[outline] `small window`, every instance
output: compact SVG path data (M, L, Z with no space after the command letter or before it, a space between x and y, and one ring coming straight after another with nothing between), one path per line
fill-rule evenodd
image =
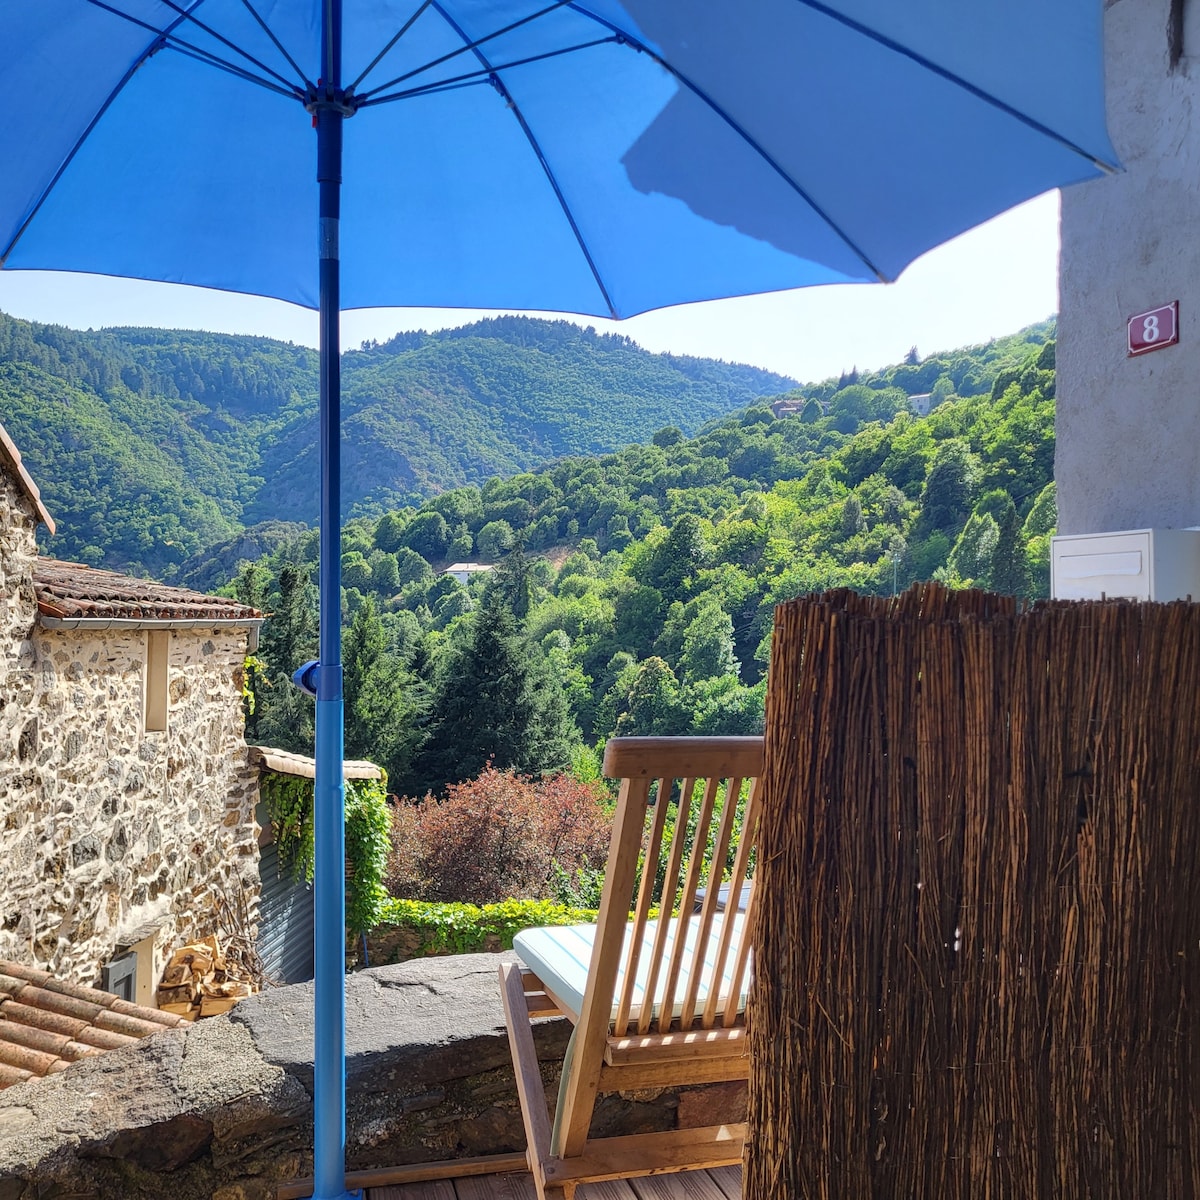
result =
M138 955L132 951L122 955L103 966L101 980L101 990L112 993L127 1001L133 1002L135 998L135 989L138 960Z
M167 730L168 694L168 632L164 630L147 631L144 707L144 728L146 732L160 732Z

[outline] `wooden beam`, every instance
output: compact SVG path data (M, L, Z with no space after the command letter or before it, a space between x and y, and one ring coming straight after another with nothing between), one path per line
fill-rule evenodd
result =
M616 779L695 778L753 778L761 774L763 765L763 737L634 737L609 739L605 749L602 772L608 777Z
M524 1152L467 1159L447 1160L346 1172L345 1183L347 1191L407 1183L524 1171L528 1169ZM310 1177L281 1183L276 1190L277 1200L300 1200L313 1195L314 1179Z
M601 1069L598 1091L607 1092L749 1080L750 1059L745 1056L731 1057L697 1058L660 1062L632 1063L618 1066L604 1064Z
M529 1018L540 1018L564 1015L564 1011L559 1004L544 992L530 992L526 991L524 996Z
M743 1024L729 1029L704 1029L608 1038L604 1061L611 1065L623 1065L635 1062L660 1062L713 1057L742 1057L748 1054L747 1031Z
M568 1160L553 1158L546 1163L545 1172L548 1183L584 1182L677 1172L695 1169L735 1165L741 1162L746 1125L736 1124L667 1131L663 1133L631 1135L589 1141L582 1155Z

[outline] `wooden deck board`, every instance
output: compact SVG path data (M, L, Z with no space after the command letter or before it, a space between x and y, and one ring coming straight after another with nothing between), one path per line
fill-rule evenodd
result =
M455 1184L449 1180L434 1180L429 1181L379 1187L368 1189L368 1196L373 1200L456 1200Z
M706 1171L692 1171L675 1174L633 1178L628 1181L638 1200L726 1200L725 1194Z
M742 1175L740 1166L728 1166L711 1169L708 1173L722 1191L727 1200L741 1200L742 1192Z
M741 1172L739 1167L725 1167L702 1171L693 1171L581 1185L577 1193L577 1200L741 1200ZM374 1187L366 1191L367 1200L536 1200L536 1192L531 1177L525 1173L508 1173Z

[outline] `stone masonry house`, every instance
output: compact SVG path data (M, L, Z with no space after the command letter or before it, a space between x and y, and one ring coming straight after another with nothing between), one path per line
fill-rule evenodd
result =
M117 991L148 1005L168 950L182 938L212 931L218 898L256 910L258 893L257 770L247 761L240 685L244 659L261 623L261 613L234 601L37 556L36 526L55 527L14 445L0 426L0 864L0 957L52 971L61 979Z

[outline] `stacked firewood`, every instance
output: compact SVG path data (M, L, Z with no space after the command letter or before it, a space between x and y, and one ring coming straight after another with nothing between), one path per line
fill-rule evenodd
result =
M216 936L209 937L182 947L174 952L157 991L157 1005L160 1010L184 1016L192 1020L215 1015L228 1011L242 998L259 990L248 973L234 958L225 955Z

